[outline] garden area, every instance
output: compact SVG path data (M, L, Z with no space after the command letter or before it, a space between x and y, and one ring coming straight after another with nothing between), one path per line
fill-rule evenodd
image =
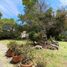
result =
M59 45L59 50L49 50L49 49L36 49L36 48L33 48L33 50L32 50L32 54L30 54L32 58L33 57L32 59L34 60L32 62L33 62L33 66L32 67L34 67L34 65L36 65L36 63L38 63L38 65L41 65L36 67L66 67L67 66L67 42L59 42L60 45ZM14 56L11 57L11 56L8 57L7 56L5 56L8 49L7 45L9 42L12 42L12 40L2 40L2 41L0 41L0 63L3 63L1 65L4 65L0 67L9 67L10 66L10 67L18 67L19 66L21 67L20 65L20 62L19 61L17 61L18 59L16 59L17 57L14 58ZM25 44L25 41L16 41L18 44L19 47L20 45ZM25 52L28 53L29 51L27 52L27 51L24 51L24 53L20 55L23 57L24 54ZM24 48L24 50L29 50L29 49L26 49ZM19 42L22 43L19 45ZM11 63L12 60L14 63ZM23 51L20 52L19 53L22 53ZM16 43L14 41L13 42ZM16 62L18 62L17 64ZM34 55L32 56L32 55ZM22 48L22 47L21 47ZM30 48L30 47L29 47ZM18 52L17 52L18 53ZM11 55L11 54L10 55ZM33 56L34 56L34 57ZM22 67L23 67L23 66Z
M4 18L3 15L4 15L1 10L0 13L0 67L67 67L67 10L66 8L62 8L62 7L55 9L54 7L56 6L51 7L50 4L49 6L46 0L21 0L21 2L20 2L22 6L20 9L20 5L18 0L17 5L18 6L19 6L18 8L21 12L21 8L23 8L23 10L24 14L16 12L18 13L16 17L17 17L16 19L13 15L14 18ZM13 1L13 6L14 6L14 2ZM11 3L12 5L12 2L10 2Z

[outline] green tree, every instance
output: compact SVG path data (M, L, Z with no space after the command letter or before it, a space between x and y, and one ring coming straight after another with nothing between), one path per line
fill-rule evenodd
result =
M2 19L0 19L0 39L2 39L7 38L5 39L10 38L16 38L20 35L17 34L19 33L16 26L17 25L14 19L10 19L4 18Z
M34 28L36 25L37 29L39 29L38 32L41 32L43 37L45 36L45 33L49 39L51 35L53 37L57 38L57 36L64 30L64 21L65 21L65 17L66 15L65 15L65 12L61 10L60 10L60 12L57 11L56 13L53 12L53 9L48 6L47 6L44 0L36 0L34 3L32 0L30 0L28 2L24 0L23 0L23 3L25 7L25 14L23 15L21 20L24 20L26 23L29 24L29 29L31 28L32 31L34 29L34 31L36 31L36 29ZM32 4L32 6L31 6L31 2L33 2L34 4ZM35 25L35 26L32 25ZM55 15L55 14L57 14ZM59 28L60 27L60 28ZM33 28L33 29L32 29ZM54 31L54 32L53 32Z

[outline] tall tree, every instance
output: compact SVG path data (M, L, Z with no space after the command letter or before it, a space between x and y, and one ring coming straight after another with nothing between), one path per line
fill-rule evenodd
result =
M36 0L34 4L32 4L32 8L30 4L29 6L25 3L24 5L28 8L26 8L26 12L24 16L22 16L23 20L24 20L28 23L33 24L37 25L37 28L39 25L40 29L44 30L44 31L41 32L44 32L45 31L45 26L46 28L47 26L45 25L48 25L49 18L52 16L51 11L52 13L52 9L48 7L46 6L48 5L46 5L44 0ZM51 16L49 17L47 19L47 16ZM29 10L28 6L29 7L31 8ZM31 0L30 0L30 1L34 2ZM30 26L34 27L31 25L30 25ZM30 3L29 1L28 3ZM49 8L49 9L48 10L48 8ZM30 22L31 22L32 23L30 23Z
M64 26L63 25L64 25L64 21L65 21L65 12L64 11L60 10L60 12L57 11L54 15L53 9L46 5L45 0L37 0L33 2L33 0L29 0L28 2L26 0L23 0L23 3L25 7L25 11L26 13L22 16L22 20L24 20L25 22L27 22L32 30L33 25L34 25L39 28L38 29L40 29L39 32L42 32L43 37L45 33L47 35L47 37L53 36L54 37L58 36L61 33L61 29L63 29ZM32 2L35 4L32 4ZM55 15L55 14L57 14ZM59 28L59 27L61 27ZM53 32L53 31L55 31ZM31 4L32 4L32 5Z

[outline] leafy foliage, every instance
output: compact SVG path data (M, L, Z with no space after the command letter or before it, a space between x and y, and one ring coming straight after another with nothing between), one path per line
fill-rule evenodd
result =
M45 33L47 36L47 38L50 38L51 36L56 38L57 40L59 35L59 34L64 31L64 26L65 22L66 14L65 10L61 9L57 10L56 13L52 11L54 10L50 7L48 6L47 5L44 0L42 1L43 0L38 0L34 2L31 0L28 1L28 2L25 0L23 0L23 3L25 7L25 13L26 14L22 15L22 19L20 19L25 21L23 22L26 22L29 26L28 25L28 30L31 30L29 29L36 31L37 29L37 33L40 32L44 33L42 35L43 37ZM32 7L31 5L32 3ZM35 26L35 30L34 28Z
M14 19L10 19L2 18L4 19L0 19L0 39L13 39L18 37L19 35L18 28L16 23Z

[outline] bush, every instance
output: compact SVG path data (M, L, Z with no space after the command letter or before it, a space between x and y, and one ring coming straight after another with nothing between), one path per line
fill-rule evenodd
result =
M25 58L20 62L23 64L27 64L30 60L31 62L33 58L34 58L32 53L32 49L30 45L24 45L22 49L21 48L22 56Z
M29 36L30 40L35 41L39 41L42 37L40 36L42 36L40 32L38 32L38 33L33 31L29 33Z
M62 41L67 41L67 35L63 34L60 34L58 37L59 40Z
M10 49L15 50L18 45L17 44L15 41L12 41L6 46Z
M46 67L46 63L43 58L38 58L36 64L37 62L36 67Z
M12 31L3 31L1 32L0 33L0 39L17 39L20 35L20 33L18 32L13 31L15 32Z
M44 63L45 62L41 62L39 61L36 66L37 67L46 67Z

